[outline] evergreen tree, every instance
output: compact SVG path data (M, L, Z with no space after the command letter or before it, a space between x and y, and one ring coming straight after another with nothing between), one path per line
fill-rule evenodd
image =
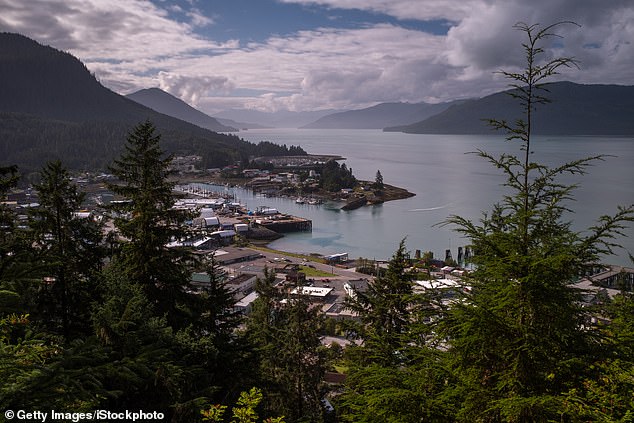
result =
M532 115L535 106L547 103L541 83L564 67L575 66L572 58L543 59L542 43L553 36L552 31L558 24L545 27L520 23L516 27L527 35L527 40L523 45L527 63L523 73L501 72L513 81L511 95L521 103L525 115L514 124L495 120L490 121L494 127L506 131L509 140L518 140L522 145L523 157L507 154L496 157L481 151L480 155L504 172L510 193L477 223L458 216L449 217L448 222L470 239L473 246L475 270L467 280L473 289L462 301L454 303L443 322L442 335L449 340L452 361L463 397L458 415L458 421L504 421L525 422L559 420L566 412L562 393L576 386L597 344L597 339L586 323L586 316L580 307L581 292L570 284L587 263L597 263L599 254L609 252L614 245L612 239L633 216L634 207L621 208L616 215L602 217L600 223L583 235L573 231L564 217L573 187L557 181L562 174L582 174L590 163L600 157L578 159L553 168L531 161L532 147L531 141Z
M104 396L99 406L109 410L117 411L134 408L164 412L170 417L177 413L178 404L186 402L191 393L187 388L191 387L200 375L193 367L184 362L186 354L181 346L184 342L168 325L165 318L156 316L155 306L148 300L142 287L123 276L118 269L111 267L104 271L102 281L104 288L104 301L94 305L91 319L97 339L103 350L104 356L100 362L92 365L100 368L99 380L103 387L109 394Z
M441 303L430 294L414 293L412 276L405 270L410 266L403 240L389 263L385 276L379 276L370 283L366 292L358 292L347 301L347 306L358 314L361 325L356 330L364 341L361 346L350 346L345 350L348 369L344 393L337 401L342 421L369 422L451 421L452 411L451 401L442 401L440 397L450 376L440 365L444 353L428 340L433 339L432 317L437 319Z
M213 346L215 352L213 356L209 355L201 359L210 375L211 383L214 383L218 391L216 397L223 397L233 391L241 389L246 375L248 365L245 361L248 350L248 346L242 334L238 329L244 319L242 314L235 310L235 299L233 291L227 287L228 275L216 261L213 254L204 263L206 272L209 278L209 283L204 286L198 294L196 301L196 317L193 323L196 335L201 338L207 338Z
M212 254L205 261L205 269L209 279L209 283L202 288L199 296L200 301L201 313L196 324L205 332L214 335L214 337L223 343L228 343L231 338L235 335L235 331L241 323L242 315L234 310L235 300L233 292L226 285L228 278L226 271L219 265Z
M377 170L375 178L374 187L379 190L380 190L384 188L384 184L383 177L380 171L381 170Z
M28 261L26 255L28 243L22 241L24 237L20 237L16 227L16 214L3 203L10 190L16 186L19 179L16 166L0 167L0 290L0 318L6 313L17 311L18 306L21 301L18 293L19 289L16 285L16 281L26 275L31 267L23 264Z
M101 268L101 227L93 219L76 217L75 213L80 210L85 195L79 192L65 167L58 160L47 164L41 174L41 182L35 185L40 205L31 212L31 226L33 233L33 242L40 260L44 263L46 273L38 297L38 306L43 309L44 317L43 321L50 322L54 332L57 325L61 326L61 333L67 342L73 335L86 334L91 331L88 325L90 304L97 294L93 276Z
M412 277L404 271L409 265L409 258L405 248L405 243L403 239L389 262L385 275L380 275L373 280L369 282L367 292L356 292L354 297L347 297L347 307L358 314L362 324L359 329L361 336L369 342L376 342L391 352L400 345L404 334L409 330L412 314L413 293L412 288L413 284Z
M126 200L111 207L116 214L115 224L118 231L124 240L120 251L116 258L118 265L127 277L142 286L149 300L157 307L156 312L160 314L167 313L170 324L185 325L187 304L190 299L185 289L189 283L192 256L188 250L182 247L168 247L169 242L182 240L186 235L183 229L185 220L189 217L186 211L173 209L175 201L172 194L174 183L169 180L171 157L166 157L159 145L160 135L156 134L153 124L147 121L139 125L129 134L123 155L114 162L110 169L119 182L115 184L109 184L109 188L116 194L121 196Z
M263 386L267 399L266 404L272 414L283 415L291 422L321 422L322 411L320 385L325 369L324 359L325 355L321 347L319 334L323 326L323 316L318 315L318 310L311 308L306 299L301 295L291 297L280 292L273 285L276 275L267 271L264 280L258 281L257 290L259 296L247 321L247 333L254 347L259 370L260 386Z

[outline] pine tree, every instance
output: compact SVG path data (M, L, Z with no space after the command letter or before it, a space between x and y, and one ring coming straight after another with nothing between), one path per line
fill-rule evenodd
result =
M41 182L35 185L40 205L31 214L31 226L33 233L33 241L40 259L44 264L46 274L38 298L39 306L45 309L45 320L54 324L59 322L65 341L71 340L71 331L75 335L89 333L88 318L90 304L97 292L93 283L93 277L100 268L103 255L101 251L101 227L93 219L76 217L75 213L80 210L85 195L79 192L66 169L58 160L47 164L41 173Z
M259 296L247 321L247 333L255 349L256 359L258 363L260 381L257 385L262 386L267 399L266 404L271 414L284 415L291 422L307 421L316 422L321 421L322 408L320 400L320 385L325 370L324 357L319 335L323 327L323 319L301 294L293 297L278 291L273 285L276 275L267 271L264 280L259 280L256 288Z
M443 352L435 345L427 343L432 337L431 316L435 317L439 314L438 301L425 293L414 293L412 276L405 270L409 267L409 259L403 240L388 264L387 272L370 283L366 292L358 292L347 300L348 307L357 313L361 324L356 330L363 341L363 345L347 347L345 356L348 369L344 393L336 400L342 421L359 422L391 421L396 422L425 421L451 421L451 401L442 402L439 395L444 389L450 375L441 368Z
M186 211L173 209L175 202L172 193L174 183L169 180L171 157L166 157L159 145L160 135L156 134L153 124L147 121L135 127L129 135L122 156L114 162L110 169L119 182L115 184L109 184L109 188L116 194L122 196L125 200L114 205L111 209L116 213L115 222L116 227L123 240L121 249L116 259L118 265L127 277L141 285L159 314L167 313L170 324L185 324L186 305L190 299L185 289L189 283L192 256L187 248L179 247L168 247L169 242L182 240L186 235L183 229L185 220L189 217Z
M358 314L362 325L359 329L362 337L368 342L374 343L386 349L386 359L393 356L393 352L402 344L403 336L408 332L412 318L413 290L413 283L411 275L406 274L405 270L409 265L408 254L403 240L389 262L385 276L380 275L369 283L367 292L357 292L354 297L347 298L347 307Z
M580 291L569 284L588 263L597 263L599 254L609 252L615 246L611 239L620 233L626 221L632 219L634 207L621 208L614 216L605 216L584 235L573 231L564 217L574 187L559 183L558 178L565 174L583 174L588 165L601 157L578 159L553 168L532 161L532 114L536 106L547 103L543 82L561 69L577 64L572 58L544 59L543 42L555 35L551 32L558 24L545 27L520 23L516 27L528 37L523 46L527 63L523 73L501 72L513 81L511 95L520 101L524 114L515 124L491 119L492 126L507 132L507 139L521 142L523 157L507 154L496 157L480 150L479 155L503 171L510 193L477 223L458 216L449 217L448 222L470 239L473 246L475 270L467 280L472 288L471 294L452 306L443 322L442 335L449 340L453 364L463 395L458 417L460 421L504 421L525 422L559 420L565 413L563 392L575 386L598 342L586 323L586 317L580 306Z
M5 205L4 201L10 190L16 186L19 179L16 166L0 167L0 220L0 318L6 313L17 311L20 302L19 290L16 286L16 279L20 279L28 273L23 262L28 261L25 255L28 243L24 243L18 234L16 226L16 217L14 211Z
M209 356L203 358L202 362L206 363L206 369L210 374L211 378L216 385L220 395L226 395L228 391L234 390L241 387L246 370L245 356L247 348L247 343L238 329L243 322L244 318L240 312L235 310L235 299L233 291L227 287L228 277L226 272L216 261L213 254L203 262L210 282L202 287L196 299L195 306L196 316L193 323L198 338L208 338L214 349L215 353L213 357Z
M233 336L242 319L242 315L234 310L235 300L233 292L227 286L228 276L226 271L217 263L212 253L204 262L206 272L210 282L201 288L200 299L201 314L197 323L204 332L212 334L218 339L228 342Z
M380 171L381 170L377 170L375 178L374 187L379 190L380 190L384 188L384 184L383 177Z

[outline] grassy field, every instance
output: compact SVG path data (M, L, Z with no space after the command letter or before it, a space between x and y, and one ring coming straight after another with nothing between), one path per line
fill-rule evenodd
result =
M319 263L325 263L324 259L308 255L288 252L272 249L268 247L254 245L252 244L248 247L257 250L289 257L301 258Z
M304 273L307 277L335 277L336 275L334 274L310 267L306 266L300 265L300 271Z

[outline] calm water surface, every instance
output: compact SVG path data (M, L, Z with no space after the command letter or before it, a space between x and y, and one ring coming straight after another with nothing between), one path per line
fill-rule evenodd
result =
M478 220L482 211L490 210L493 203L500 200L504 192L502 174L483 159L467 153L482 150L492 153L519 152L518 146L498 136L419 135L383 132L378 130L330 130L268 129L243 131L238 135L254 143L265 140L288 145L299 145L311 154L337 154L347 158L346 162L358 179L373 181L379 169L386 183L405 188L414 193L416 197L362 208L352 211L340 211L336 203L317 206L295 204L294 200L258 197L248 191L236 189L236 195L252 209L265 205L313 220L313 232L290 234L270 245L274 248L289 251L329 254L347 252L353 257L385 259L390 257L404 237L409 250L433 251L435 256L444 258L445 249L451 249L455 259L458 247L468 242L450 228L435 226L452 214ZM603 161L596 161L585 176L575 175L566 177L565 182L580 184L570 206L576 212L567 216L576 230L591 226L600 215L613 213L617 206L634 203L634 138L560 137L536 137L533 142L534 160L552 165L599 154L611 155ZM634 253L634 231L630 227L618 242ZM632 266L624 250L619 250L608 262Z

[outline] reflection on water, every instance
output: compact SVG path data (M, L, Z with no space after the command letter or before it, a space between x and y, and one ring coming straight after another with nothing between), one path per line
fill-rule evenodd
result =
M322 205L296 204L294 198L264 198L239 188L230 188L241 202L254 210L260 205L274 207L283 212L313 220L313 233L293 233L272 243L271 247L289 251L329 254L347 252L353 257L389 259L403 237L410 250L432 251L436 257L444 258L445 249L450 249L456 258L458 246L465 246L468 241L447 227L436 226L452 214L476 220L504 195L504 177L487 162L473 154L464 154L480 149L496 154L520 150L518 144L504 141L503 137L485 136L414 135L367 130L311 130L272 129L246 131L239 135L252 142L265 140L288 145L299 145L312 154L337 154L347 158L346 163L359 179L373 181L378 169L388 184L403 187L415 193L415 197L347 211L338 210L342 203L328 202ZM576 213L567 216L577 230L591 226L600 215L614 213L618 204L630 204L634 199L634 168L630 165L634 159L634 139L622 138L562 137L535 138L533 160L552 165L597 154L613 155L589 168L587 176L567 175L562 181L581 185L574 193L576 201L570 204ZM634 253L634 233L631 227L625 232L628 237L618 240ZM612 263L632 266L625 251L619 250L619 255L608 260Z

